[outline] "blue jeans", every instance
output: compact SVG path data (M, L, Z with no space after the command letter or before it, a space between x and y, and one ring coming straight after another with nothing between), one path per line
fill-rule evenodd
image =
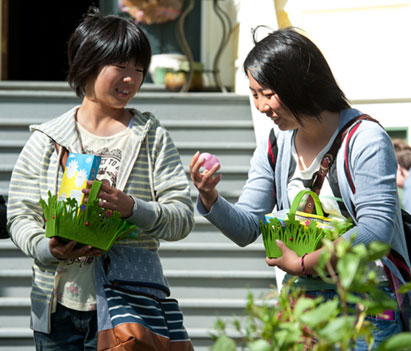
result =
M376 328L373 332L374 340L374 344L372 350L375 350L382 342L386 340L390 337L403 331L403 325L399 311L394 311L394 320L388 320L378 319L374 316L367 316L366 320L372 323ZM307 295L314 297L322 296L324 300L328 300L333 298L338 295L335 290L321 290L317 291L308 291ZM359 339L355 346L354 351L368 351L368 345L364 339ZM389 296L394 299L395 299L394 295L390 287L383 287L382 290Z
M51 334L34 331L34 339L36 347L36 351L95 351L97 348L97 316L96 311L76 311L57 304L56 312L51 315Z

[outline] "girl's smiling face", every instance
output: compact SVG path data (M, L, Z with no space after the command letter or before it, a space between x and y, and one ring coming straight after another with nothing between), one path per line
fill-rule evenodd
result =
M97 103L99 103L110 108L119 109L124 108L139 90L143 80L143 67L137 64L133 61L129 61L125 63L105 65L100 68L95 79L90 79L86 86L86 92L85 97Z
M292 113L282 104L280 99L278 95L269 88L264 87L259 84L252 76L248 70L249 86L250 90L253 97L254 105L261 113L265 113L267 117L271 119L278 126L280 130L292 130L298 128L300 125Z

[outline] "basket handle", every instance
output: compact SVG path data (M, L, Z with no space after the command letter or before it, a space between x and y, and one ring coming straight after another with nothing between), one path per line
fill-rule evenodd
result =
M313 198L315 206L316 212L316 214L323 217L324 216L320 200L318 196L315 192L308 190L301 190L296 196L294 199L290 209L289 213L295 214L302 199L302 198L305 194L309 194Z
M101 188L102 184L102 182L97 180L94 180L92 185L90 189L90 192L88 196L88 201L92 202L93 201L98 198L98 194Z

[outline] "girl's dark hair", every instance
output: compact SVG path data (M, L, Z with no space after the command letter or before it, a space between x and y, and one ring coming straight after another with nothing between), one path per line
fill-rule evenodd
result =
M323 55L314 43L305 36L301 34L294 28L286 28L275 31L260 41L256 42L256 27L253 34L255 45L246 58L243 67L245 74L249 71L252 77L262 86L270 89L277 94L284 106L290 110L301 125L303 114L319 118L320 113L325 110L336 112L350 107L349 103L343 92L339 87Z
M70 85L79 97L84 97L85 91L85 86L89 78L96 75L101 66L117 63L123 63L133 60L139 65L143 65L143 76L145 77L149 67L152 53L150 44L147 37L144 33L130 18L122 17L115 15L102 15L97 8L91 7L82 21L70 37L68 44L68 52L69 72L67 78Z

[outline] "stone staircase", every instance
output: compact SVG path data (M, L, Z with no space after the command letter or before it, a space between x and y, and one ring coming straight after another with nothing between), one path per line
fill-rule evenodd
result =
M182 241L162 244L160 251L165 272L170 284L172 296L178 299L185 316L185 324L193 341L196 351L207 351L212 343L210 336L217 317L230 321L234 315L239 316L243 313L249 289L257 297L267 292L275 281L274 271L266 266L264 250L261 239L245 248L238 247L222 235L218 230L196 213L196 224L192 233ZM215 153L221 160L223 179L218 188L229 201L236 201L246 180L251 156L255 146L255 140L248 97L227 93L169 93L149 84L133 99L130 105L140 110L153 112L170 132L180 152L187 174L189 162L196 151ZM0 193L6 196L12 168L22 147L29 136L28 125L45 121L80 103L65 83L29 82L0 82ZM31 272L31 259L26 257L8 240L1 240L0 245L0 351L34 351L32 333L29 327ZM193 186L192 198L195 202L197 193Z

